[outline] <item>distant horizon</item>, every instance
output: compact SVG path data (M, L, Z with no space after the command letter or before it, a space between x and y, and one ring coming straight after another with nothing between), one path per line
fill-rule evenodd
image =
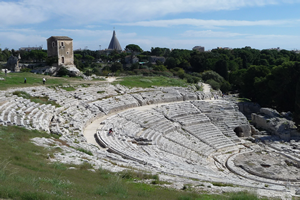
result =
M83 49L98 50L108 48L114 30L122 48L129 44L137 44L145 51L150 51L152 47L175 49L185 49L190 50L195 46L202 46L209 50L219 47L240 48L247 46L260 50L280 47L281 49L292 50L300 49L300 18L299 14L300 0L213 0L209 1L203 0L154 0L150 2L145 0L133 0L129 2L113 0L109 1L99 0L88 0L84 1L74 0L65 0L63 6L59 0L48 1L42 0L38 1L32 0L1 0L0 5L0 34L1 38L0 49L13 49L17 50L22 47L32 47L41 46L46 49L46 39L52 36L59 35L69 36L73 39L74 49Z
M210 51L219 48L230 48L230 50L233 49L240 49L248 47L251 47L251 49L262 50L276 50L278 48L281 50L296 51L300 51L300 49L284 49L279 47L270 48L260 49L254 48L250 46L238 47L219 47L221 46L211 49L206 49L204 46L205 50L206 51ZM84 50L99 51L100 49L91 49L87 48L87 49L82 48L74 49L73 47L73 51L80 50ZM41 47L39 46L30 46L26 47L19 47L18 49L14 49L14 50L19 51L19 48L30 48ZM157 46L160 48L167 48L171 50L177 49L181 49L179 48L175 48L161 47ZM196 46L200 46L201 45L196 45L189 49L182 49L185 50L194 50L192 49ZM150 51L151 53L151 49L147 50L142 49L144 50L142 51ZM101 49L102 52L104 50L109 50L106 48L105 49ZM47 48L42 48L42 50L47 50ZM123 51L125 50L125 47L124 46ZM10 50L13 50L11 49L7 48ZM73 42L74 44L74 39ZM155 48L157 47L152 47ZM138 45L137 43L136 45ZM124 45L126 46L128 45ZM2 50L4 50L3 48Z

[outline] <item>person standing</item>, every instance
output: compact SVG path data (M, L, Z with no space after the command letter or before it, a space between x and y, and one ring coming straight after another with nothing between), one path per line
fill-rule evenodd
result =
M43 84L45 84L46 80L44 76L43 79Z
M5 69L5 76L7 76L7 69Z
M27 81L26 76L24 79L24 82L26 85Z

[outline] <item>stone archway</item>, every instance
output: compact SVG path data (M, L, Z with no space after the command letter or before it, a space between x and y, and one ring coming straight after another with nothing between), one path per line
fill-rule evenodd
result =
M236 127L234 130L234 131L238 137L244 137L243 129L240 127Z

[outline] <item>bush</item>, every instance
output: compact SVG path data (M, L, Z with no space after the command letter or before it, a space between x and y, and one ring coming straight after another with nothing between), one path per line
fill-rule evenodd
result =
M61 77L65 76L69 74L69 72L65 67L61 67L58 72L57 75L57 76Z
M219 90L220 88L220 84L214 80L212 79L210 79L205 82L210 85L211 85L211 87L215 90Z
M93 68L92 73L98 76L102 75L101 74L101 70L98 68Z
M154 71L152 72L156 75L159 75L167 77L172 77L173 75L173 73L169 71Z
M101 73L102 76L107 76L109 73L109 71L105 70L104 69Z
M24 72L30 72L32 70L29 68L23 68L19 71Z
M202 73L202 78L204 81L213 80L218 83L220 84L221 83L224 81L224 78L217 73L213 71L209 70L210 71L206 71Z
M229 82L228 81L224 81L221 85L221 87L220 88L223 93L227 93L231 88L231 86Z

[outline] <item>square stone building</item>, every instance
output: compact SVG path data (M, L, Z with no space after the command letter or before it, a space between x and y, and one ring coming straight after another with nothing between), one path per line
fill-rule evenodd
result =
M70 65L74 65L73 46L73 39L69 38L71 37L63 36L51 36L51 37L47 39L47 49L48 57L52 57L57 58L57 64L53 64L58 66L61 65L67 66Z

